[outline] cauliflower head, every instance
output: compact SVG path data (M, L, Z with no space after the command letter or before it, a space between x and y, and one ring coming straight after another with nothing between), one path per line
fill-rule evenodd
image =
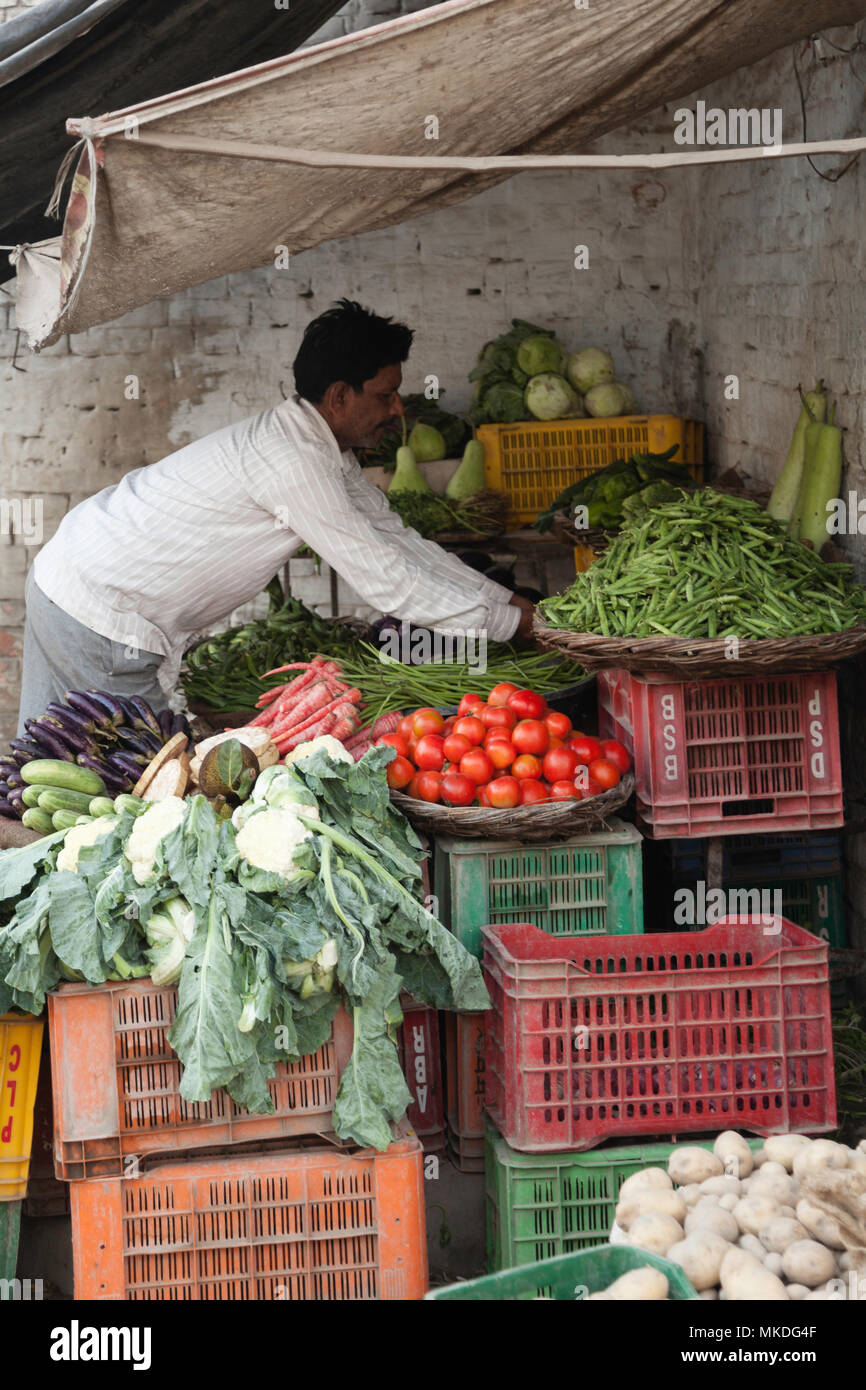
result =
M153 876L156 854L159 843L181 823L186 815L187 803L180 797L168 797L162 800L153 802L135 821L125 849L126 856L130 862L136 883L145 884Z
M294 857L296 849L305 841L310 838L311 832L302 824L295 811L289 806L277 807L267 807L250 816L238 831L236 838L236 846L242 857L253 867L287 876L295 872ZM304 814L309 814L309 808L303 807Z
M330 735L325 734L297 745L293 750L286 754L283 765L288 767L320 750L335 760L354 764L354 759L339 740Z
M99 817L88 823L71 827L66 834L56 862L56 870L66 870L77 873L78 855L81 848L98 843L118 822L118 817L107 816Z

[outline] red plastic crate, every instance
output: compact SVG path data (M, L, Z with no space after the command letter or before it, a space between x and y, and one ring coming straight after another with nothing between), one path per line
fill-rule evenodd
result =
M407 1110L407 1119L418 1136L426 1152L433 1153L443 1151L445 1144L444 1103L443 1092L439 1024L437 1011L405 994L401 998L403 1022L399 1031L398 1043L404 1075L413 1099Z
M487 1016L486 1108L509 1144L522 1151L583 1150L615 1137L683 1134L700 1130L743 1129L759 1134L831 1131L836 1122L827 943L782 918L732 917L694 934L553 938L531 925L485 926L484 968L494 1008Z
M842 780L835 672L671 682L644 678L620 669L598 673L600 735L623 742L634 759L638 816L644 830L653 838L729 835L742 832L826 829L843 824Z
M70 1185L75 1300L420 1300L428 1285L423 1182L423 1152L417 1137L405 1126L395 1128L396 1141L385 1151L293 1148L252 1156L244 1153L163 1164L136 1178L98 1178Z
M280 1063L269 1086L275 1109L272 1115L252 1114L235 1105L224 1090L216 1090L208 1102L191 1104L179 1097L181 1064L166 1040L178 999L175 987L157 987L149 979L98 985L66 984L48 995L52 1081L55 1118L55 1170L58 1177L70 1181L122 1173L129 1161L158 1152L177 1152L332 1131L332 1112L340 1077L352 1051L352 1022L342 1007L335 1016L331 1039L317 1052L292 1065Z
M485 1036L487 1013L448 1013L444 1016L446 1047L446 1117L449 1155L457 1168L464 1172L484 1172Z

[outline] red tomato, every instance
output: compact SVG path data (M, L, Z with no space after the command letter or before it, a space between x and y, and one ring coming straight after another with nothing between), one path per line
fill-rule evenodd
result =
M441 734L444 724L444 718L440 712L430 707L423 707L418 709L410 716L415 737L420 738L428 734Z
M549 800L548 790L540 780L530 779L525 779L520 782L520 805L540 803Z
M569 746L577 755L579 763L588 764L595 759L601 757L601 745L598 739L584 735L570 740Z
M485 702L479 695L472 693L467 693L461 699L458 708L458 717L470 714L474 708L483 706Z
M477 787L476 794L476 800L479 805L487 808L491 808L491 804L487 785L482 785Z
M511 767L517 755L513 745L507 738L496 738L485 744L485 751L495 769L500 770Z
M531 754L522 754L514 760L512 767L512 775L519 780L529 779L537 780L541 777L542 767L540 759Z
M419 779L423 774L416 772L408 784L404 789L405 794L416 799L420 797L419 786Z
M413 781L417 782L417 794L418 798L428 802L439 802L441 798L441 777L436 771L425 771L417 774Z
M493 688L488 697L488 705L495 707L504 707L508 703L510 696L517 692L517 687L513 684L506 682L502 682Z
M543 697L530 690L517 690L509 696L507 701L508 707L514 711L519 720L537 720L541 718L544 712L546 703Z
M388 766L386 770L386 776L389 787L399 789L406 787L413 778L416 770L408 758L398 755Z
M444 746L445 741L440 735L428 734L418 739L414 755L414 762L420 771L440 770L445 760Z
M546 725L539 720L526 718L519 721L512 732L512 742L519 753L527 753L542 755L547 751L549 744L549 735Z
M460 760L459 769L460 773L468 777L478 785L486 784L494 774L495 769L492 760L482 748L473 748Z
M602 786L595 777L589 774L588 770L585 766L578 769L574 780L574 785L581 797L585 799L594 796L607 789Z
M397 732L384 734L376 740L376 746L392 746L400 756L406 757L408 753L408 740L404 738Z
M486 732L485 726L479 718L470 715L458 719L454 727L453 733L463 736L473 745L481 745Z
M552 749L561 748L566 746L565 740L556 736L551 735L549 739L549 748Z
M400 719L396 732L407 741L413 736L412 720L410 716L405 716Z
M443 775L441 782L441 794L444 801L449 804L459 806L470 805L476 796L476 783L458 771L450 770Z
M589 763L588 769L590 781L594 779L606 790L616 786L621 778L620 772L613 762L603 759L596 759Z
M451 763L459 763L460 759L474 746L468 739L458 733L451 733L444 741L444 756Z
M520 801L520 784L514 776L503 776L494 779L487 785L486 790L490 805L499 809L511 808L518 805Z
M551 784L550 795L550 800L582 799L572 780L556 780Z
M497 706L487 705L476 712L487 729L499 728L509 731L516 725L517 718L513 711L504 706Z
M603 740L601 744L601 754L603 758L618 768L622 775L631 769L631 758L626 748L616 740Z
M567 715L556 711L550 711L543 717L551 738L555 737L565 740L571 732L571 722Z
M407 747L407 757L414 762L418 741L419 741L417 737L413 736L408 740Z
M444 721L442 732L442 737L447 737L452 732L457 716L449 716Z
M569 779L573 780L578 763L577 756L573 750L563 746L547 752L543 760L543 775L551 783L564 779Z

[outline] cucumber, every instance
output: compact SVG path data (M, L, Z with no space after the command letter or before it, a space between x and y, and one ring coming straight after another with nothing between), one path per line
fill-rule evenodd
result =
M21 796L21 800L26 807L36 807L38 804L38 799L41 793L41 788L37 785L24 787Z
M51 822L54 830L66 830L71 828L79 823L79 813L65 809L59 809L54 812L51 818Z
M147 809L148 804L144 800L129 793L121 793L114 800L113 806L115 811L120 814L128 813L137 816Z
M21 770L21 777L26 784L40 784L44 787L61 788L93 796L105 794L106 789L102 780L96 772L73 763L50 759L36 759L25 764Z
M22 823L29 829L37 831L42 835L50 834L56 828L52 822L52 818L37 807L27 807L22 816Z
M73 811L77 814L85 814L89 812L90 804L93 798L80 792L51 786L40 791L38 799L38 804L40 808L50 815L59 810Z
M89 806L89 813L91 817L97 817L115 814L115 808L114 804L110 797L97 796L91 799Z

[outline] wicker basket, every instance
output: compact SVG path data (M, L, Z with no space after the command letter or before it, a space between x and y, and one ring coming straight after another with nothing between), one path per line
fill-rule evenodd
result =
M677 680L728 677L734 672L739 676L827 670L866 649L866 623L838 633L778 639L741 639L733 656L729 638L705 639L654 637L650 638L607 637L547 627L536 614L533 632L541 648L578 660L589 671L616 668L646 674L658 674Z
M496 809L480 807L451 807L419 800L395 791L390 792L392 801L418 831L434 836L449 835L461 838L511 840L529 843L557 841L606 825L609 817L627 802L634 789L634 776L628 772L617 786L592 798L578 801L550 802L509 809Z

